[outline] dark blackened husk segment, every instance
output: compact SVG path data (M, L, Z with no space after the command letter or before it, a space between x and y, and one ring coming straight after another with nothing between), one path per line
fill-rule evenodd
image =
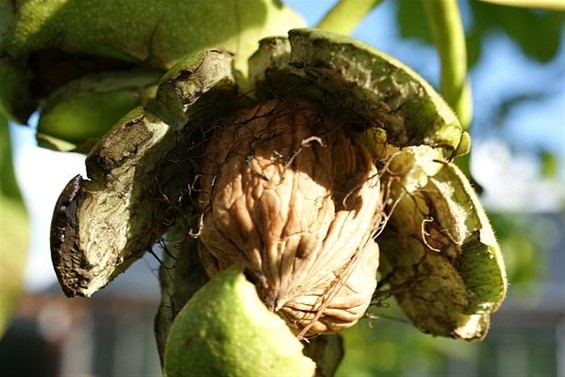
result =
M51 247L51 254L53 265L57 272L57 276L63 289L65 294L69 297L75 296L76 292L77 284L79 280L76 275L77 268L81 265L80 255L77 251L78 247L79 229L76 212L80 202L84 199L85 193L82 189L83 178L78 174L69 182L61 193L56 203L54 210L52 219L50 239Z
M351 140L340 125L324 116L311 102L299 99L271 100L254 108L238 112L209 143L205 153L202 168L202 190L198 202L202 213L201 254L206 269L211 276L235 264L245 266L251 279L255 282L260 296L270 309L279 313L296 332L304 331L308 335L333 332L352 325L364 314L375 286L375 277L378 264L378 249L372 238L381 217L381 198L377 171L364 149Z

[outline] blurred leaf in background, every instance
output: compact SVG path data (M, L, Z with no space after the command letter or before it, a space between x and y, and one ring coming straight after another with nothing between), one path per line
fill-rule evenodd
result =
M12 162L12 150L8 122L0 113L0 176L1 180L0 187L0 337L2 336L17 304L22 289L24 272L28 250L28 226L26 210L17 184Z
M438 376L447 375L446 355L463 359L473 356L479 351L474 344L441 337L433 337L415 330L402 313L395 301L391 299L382 303L383 307L373 307L370 311L375 318L362 321L359 325L345 331L344 336L346 353L337 375L339 377L355 376L359 377L372 376L387 377L410 376Z
M3 83L0 87L0 112L10 119L22 124L26 123L31 113L41 108L37 136L41 146L57 150L74 150L87 153L97 139L133 107L145 105L155 95L155 88L161 76L186 54L208 48L222 46L235 54L235 67L246 73L247 59L255 50L259 39L267 36L285 34L289 28L304 26L303 18L279 1L265 0L225 0L203 1L196 0L132 1L110 1L28 0L17 2L0 0L0 73Z
M490 214L490 219L497 232L497 237L505 253L505 258L513 291L529 289L532 282L544 277L546 272L544 268L547 264L547 251L556 248L557 236L560 232L558 225L550 219L540 214L530 213L496 212Z
M467 47L467 54L470 68L480 60L486 40L496 33L503 33L513 41L529 59L544 63L553 60L558 53L561 40L564 17L563 12L552 10L531 9L518 7L511 7L479 1L468 1L460 8L471 13L463 16L469 16L470 22L466 25ZM423 2L410 0L396 0L397 6L397 25L400 37L408 39L414 39L425 44L433 44L430 29L425 17L421 17L424 12Z
M562 37L561 29L563 25L563 12L548 10L532 9L516 7L510 7L478 1L469 1L473 22L468 34L469 58L471 65L475 64L480 58L485 39L497 32L505 33L515 43L528 58L540 62L545 63L555 58L559 51L560 42Z

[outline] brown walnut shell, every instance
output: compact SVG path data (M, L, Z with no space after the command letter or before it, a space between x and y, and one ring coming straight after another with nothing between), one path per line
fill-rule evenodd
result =
M206 270L211 276L235 264L244 265L250 280L255 283L260 297L269 309L277 312L300 337L335 332L352 325L365 313L376 285L376 272L378 265L378 247L373 237L381 219L382 200L377 169L362 146L350 139L340 124L327 118L310 102L298 99L271 100L256 107L236 113L207 145L203 159L199 203L202 216L200 232L201 256Z

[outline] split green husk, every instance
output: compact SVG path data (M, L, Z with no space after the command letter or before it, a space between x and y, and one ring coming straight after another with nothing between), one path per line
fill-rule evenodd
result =
M506 292L506 279L502 258L490 226L478 199L466 178L453 163L453 159L468 152L470 139L451 110L429 84L402 63L353 39L311 29L290 30L289 37L275 37L262 40L259 49L250 59L247 78L232 69L232 55L221 48L206 50L182 60L160 80L155 101L134 110L120 121L97 143L87 158L88 179L74 179L63 193L56 208L53 225L52 250L59 281L67 294L89 296L107 284L147 250L168 231L170 252L166 253L163 270L163 301L157 325L161 349L180 309L206 279L195 257L197 242L189 236L200 229L202 212L195 205L203 151L208 141L235 111L254 107L272 100L292 98L310 101L322 113L339 123L350 140L364 149L376 166L385 206L381 210L387 221L378 229L369 229L380 249L380 285L396 298L407 316L417 328L430 334L472 340L482 339L487 332L490 314L498 308Z

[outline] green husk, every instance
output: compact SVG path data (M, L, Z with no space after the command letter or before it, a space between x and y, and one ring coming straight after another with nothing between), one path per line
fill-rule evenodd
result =
M299 376L310 377L314 375L315 363L302 354L302 345L280 317L268 310L259 298L253 284L248 282L239 268L233 266L216 276L193 296L177 316L171 327L165 351L164 373L168 377L193 376L220 376L243 377Z
M94 149L87 160L89 181L78 181L78 190L68 189L61 201L66 211L55 212L53 254L59 278L67 294L91 295L125 269L168 229L171 222L189 219L184 231L197 227L198 219L188 191L198 172L198 156L208 136L234 110L279 97L302 97L317 103L326 113L344 123L348 134L366 147L381 172L381 183L386 195L389 220L383 232L376 240L382 251L380 273L415 326L428 333L471 340L481 339L487 332L490 313L498 308L506 292L504 265L490 226L478 199L467 180L451 161L469 150L470 138L441 97L418 75L398 61L353 39L310 29L299 29L289 32L289 38L277 37L264 39L251 59L248 81L232 71L230 53L213 48L183 59L161 79L155 102L146 108L136 110L110 130ZM177 306L189 297L169 289L167 300L173 299ZM169 312L162 328L165 333L177 312Z

